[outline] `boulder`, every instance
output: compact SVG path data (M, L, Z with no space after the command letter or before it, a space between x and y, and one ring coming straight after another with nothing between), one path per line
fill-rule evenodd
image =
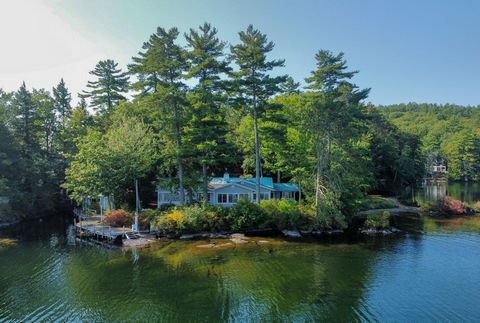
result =
M184 234L180 236L180 239L183 240L192 240L197 239L208 238L209 236L209 234L207 233L195 233L193 234Z
M300 232L297 230L282 230L283 235L290 238L300 238L301 236Z

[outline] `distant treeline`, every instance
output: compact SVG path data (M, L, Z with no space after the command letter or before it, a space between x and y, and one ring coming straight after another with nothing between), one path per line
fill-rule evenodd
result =
M379 110L386 119L390 121L400 129L421 139L422 143L422 151L426 157L427 172L434 165L448 165L448 177L453 180L480 180L480 107L464 106L445 104L446 105L409 103L405 104L382 106L378 106Z

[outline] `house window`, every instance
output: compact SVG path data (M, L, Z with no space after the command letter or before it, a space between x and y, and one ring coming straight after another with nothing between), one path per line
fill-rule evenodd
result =
M218 194L217 197L217 202L220 203L227 203L228 199L228 194Z
M293 193L291 192L283 192L283 198L288 199L292 199L293 197Z
M249 194L244 193L240 193L242 194L239 194L239 198L238 198L239 200L244 199L248 200L249 198Z
M228 203L236 203L238 200L238 194L228 194Z
M261 192L260 195L260 199L263 200L269 200L270 198L270 193L266 192L268 193ZM256 193L253 193L253 201L256 201Z
M212 201L212 193L207 193L207 201L210 202Z
M270 193L265 193L261 192L260 195L260 199L263 200L269 200L270 198Z

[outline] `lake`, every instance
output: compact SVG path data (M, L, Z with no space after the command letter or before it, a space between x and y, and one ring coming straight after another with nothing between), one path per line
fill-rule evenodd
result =
M12 238L18 241L0 246L0 321L100 321L233 322L285 321L290 322L321 321L480 321L480 218L458 218L447 220L436 220L412 216L399 219L396 224L408 232L394 237L370 238L346 238L309 242L288 242L281 239L255 238L252 242L232 248L204 248L206 241L184 242L160 242L157 246L137 251L126 251L105 248L76 241L66 223L54 219L35 223L36 230L31 225L0 231L0 238Z
M409 191L406 195L411 200L415 200L418 202L434 202L443 199L447 195L449 195L456 199L463 201L461 202L474 203L480 200L480 183L476 182L439 182L437 183L427 183L418 188Z

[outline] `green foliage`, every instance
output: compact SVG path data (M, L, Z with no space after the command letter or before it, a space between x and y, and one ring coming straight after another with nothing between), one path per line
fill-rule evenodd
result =
M71 100L71 95L68 90L64 81L62 78L57 86L53 90L54 108L59 118L62 129L65 127L65 123L70 119L72 113Z
M368 228L375 229L383 229L389 227L389 225L390 213L387 211L386 211L379 213L369 214L365 222L365 226Z
M153 220L153 224L156 229L163 232L179 234L190 232L218 232L227 228L223 214L224 210L218 207L193 205L174 208L165 212L160 216Z
M275 68L284 66L284 60L268 60L266 55L274 49L274 43L268 40L266 35L257 30L250 24L246 30L239 33L240 43L231 47L231 56L240 69L231 73L234 79L233 86L237 95L236 100L239 105L244 107L251 115L253 119L253 124L255 160L255 173L256 181L257 203L259 202L260 190L261 164L261 143L258 122L260 114L268 111L271 106L266 101L272 96L281 91L280 85L286 81L286 76L281 76L271 77L269 73Z
M453 180L478 180L480 164L479 154L480 148L480 137L478 126L480 119L480 110L476 107L468 107L446 104L448 105L410 103L387 106L379 106L378 110L391 122L404 132L421 139L421 148L425 156L430 157L423 162L428 173L433 165L448 165L448 177Z
M89 81L87 86L91 91L84 91L81 95L82 98L90 98L90 105L100 111L111 111L121 100L125 100L123 93L127 92L129 85L127 74L117 67L119 64L110 59L106 59L98 62L94 70L89 73L97 78L95 81Z
M368 197L361 201L360 210L384 209L393 208L397 208L400 204L394 200L388 198L384 198L380 196L366 196Z
M308 228L310 225L309 218L304 215L300 206L297 201L292 200L282 199L278 201L276 200L261 200L260 207L267 216L267 218L273 219L274 223L274 227L280 230L287 229Z
M374 167L373 172L375 179L375 183L373 187L377 190L382 192L394 192L394 188L414 184L425 174L425 157L419 139L415 136L399 129L386 120L374 107L367 107L364 111L369 128L367 135L367 139L370 144L370 153Z
M142 219L153 222L164 230L177 233L200 230L213 231L222 229L247 230L261 227L318 229L343 227L361 206L366 194L372 190L387 190L394 186L412 184L424 174L425 155L447 159L451 178L476 179L478 175L479 134L476 125L480 119L474 110L454 110L454 118L435 108L436 124L431 131L426 128L423 113L419 123L410 107L392 112L386 108L375 109L361 104L370 90L358 88L351 80L357 71L350 71L343 54L320 50L316 55L316 68L306 80L308 90L304 93L291 77L279 75L276 71L285 61L270 58L275 44L251 25L239 34L239 42L230 47L230 56L225 53L226 43L220 40L216 29L206 23L184 35L184 47L177 28L157 28L128 67L135 80L131 88L136 93L130 101L125 98L129 79L113 60L100 61L91 73L96 79L89 82L78 106L72 110L71 96L62 78L52 93L42 89L28 90L24 83L16 93L0 92L0 135L6 139L0 142L0 196L8 197L9 204L27 215L39 209L51 212L61 203L59 187L66 188L73 199L80 203L85 196L112 195L117 205L132 205L134 180L140 179L142 203L149 203L153 196L155 182L165 178L171 187L178 189L182 203L202 188L205 194L209 176L221 174L227 169L236 175L276 177L277 181L296 183L300 186L301 204L290 201L264 201L258 205L243 200L231 209L221 210L198 206L175 208L167 206L161 216L155 211L146 211ZM89 114L85 97L96 110L94 115ZM398 127L385 119L393 120Z
M133 189L135 179L144 178L151 170L156 159L155 140L153 135L144 123L134 118L124 118L117 123L105 134L91 130L78 145L79 152L74 156L70 167L66 173L66 183L62 186L71 192L71 197L80 202L85 196L113 195L117 202L125 202L125 195L129 189Z
M251 229L264 228L271 228L273 224L273 218L268 214L257 204L245 199L241 199L240 201L235 204L231 209L230 207L227 217L228 221L231 225L232 230L237 231L242 231Z

